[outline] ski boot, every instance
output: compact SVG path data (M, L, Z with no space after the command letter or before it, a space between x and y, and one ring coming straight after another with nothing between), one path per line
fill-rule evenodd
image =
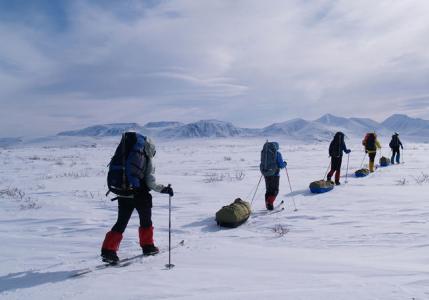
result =
M106 235L105 239L102 246L101 253L102 261L111 264L116 264L119 260L117 253L120 243L122 239L122 233L113 231L109 231Z
M152 244L148 245L142 246L143 255L145 256L149 256L158 254L159 252L159 248Z
M269 210L273 210L274 208L273 204L272 204L268 202L264 203L266 204L266 209Z
M265 202L267 211L268 210L273 210L274 208L274 204L276 197L277 196L267 196Z
M116 252L112 250L102 249L101 252L102 261L107 263L110 264L114 265L118 263L119 261L119 257L118 257Z

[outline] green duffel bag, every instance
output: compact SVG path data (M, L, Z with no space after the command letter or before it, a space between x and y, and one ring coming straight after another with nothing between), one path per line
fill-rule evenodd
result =
M216 221L218 225L224 227L233 228L237 227L246 222L249 217L251 213L251 207L249 203L237 197L232 204L222 207L216 214Z

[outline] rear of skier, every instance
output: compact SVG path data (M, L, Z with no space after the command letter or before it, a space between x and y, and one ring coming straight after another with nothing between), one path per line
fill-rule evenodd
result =
M367 133L363 141L362 140L362 144L365 148L365 152L368 153L369 159L369 170L370 172L374 172L374 163L378 148L379 149L381 149L381 146L378 140L377 141L377 136L375 132L371 133Z
M287 163L283 159L282 155L279 151L279 144L276 142L269 142L267 141L264 145L261 154L261 158L260 171L264 177L266 186L265 201L266 206L267 210L274 210L274 202L279 192L279 188L280 170L286 167Z
M337 132L334 137L330 144L329 149L329 155L331 158L331 169L327 176L327 180L330 181L335 172L335 184L340 186L340 176L342 160L343 152L347 154L351 152L346 146L344 140L344 133L340 132Z
M154 166L152 161L156 152L154 143L148 138L136 133L125 133L134 139L133 144L130 148L129 152L124 160L126 166L125 171L123 176L132 192L130 196L118 196L118 214L117 221L110 231L106 235L102 245L101 254L103 261L111 263L115 263L119 261L117 254L122 237L134 209L138 212L140 221L139 234L139 242L144 255L156 255L160 250L154 245L153 234L154 230L151 219L152 201L151 190L173 196L173 189L169 186L165 186L157 183L154 174Z
M396 157L396 163L400 164L400 146L402 150L403 148L403 147L402 143L399 138L399 134L395 132L395 133L392 137L391 142L390 140L389 147L390 147L392 151L391 162L393 165L395 162L395 155Z

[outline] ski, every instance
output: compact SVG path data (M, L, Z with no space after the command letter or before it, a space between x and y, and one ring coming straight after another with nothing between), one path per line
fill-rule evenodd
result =
M274 209L274 210L267 213L267 215L271 215L282 212L282 210L283 212L285 208L284 207L280 207L282 208Z
M278 213L284 210L284 200L282 200L282 201L275 205L273 209L274 210L264 210L253 214L255 218L256 217L268 215L271 215L277 213Z
M274 207L272 211L268 211L268 214L273 214L284 210L284 200L280 200L282 201L280 202L276 205Z
M133 256L122 259L121 259L116 263L105 263L97 265L93 267L83 269L78 271L74 274L70 276L72 278L79 277L92 272L105 269L108 268L122 268L130 265L135 262L139 259L145 257L145 255L143 254L140 254ZM185 245L185 241L181 240L180 242L172 246L171 249L172 250ZM154 256L168 252L168 248L164 249L163 249L157 254L151 256Z

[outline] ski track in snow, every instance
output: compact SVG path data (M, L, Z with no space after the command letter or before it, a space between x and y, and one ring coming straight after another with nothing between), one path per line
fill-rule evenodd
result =
M342 185L325 194L314 195L309 192L308 183L322 178L329 163L327 155L328 143L298 144L280 140L281 152L288 162L288 168L294 192L290 192L284 170L281 178L279 199L285 200L285 210L272 215L258 214L264 210L264 181L255 196L253 207L255 214L238 229L223 229L216 226L214 219L215 212L238 197L250 200L260 175L258 168L263 139L214 139L159 142L156 159L157 179L160 183L171 183L175 191L172 209L173 243L185 239L185 246L174 250L172 257L175 268L168 271L163 266L169 261L166 253L143 259L125 268L108 268L74 279L68 278L78 271L99 264L99 252L104 235L116 221L116 203L105 197L107 164L115 146L114 142L97 141L97 147L75 146L44 147L40 146L0 150L0 240L0 299L291 299L429 299L428 238L429 203L427 197L429 186L427 144L406 144L405 164L381 168L365 178L355 178L352 173L359 168L363 155L359 140L346 141L351 150L348 184L344 184L347 156L343 162ZM168 196L153 192L154 200L153 216L156 243L161 247L168 246ZM118 255L123 258L140 253L137 234L138 218L135 211L126 231ZM291 197L295 199L298 211L294 212ZM383 149L386 156L391 153Z

